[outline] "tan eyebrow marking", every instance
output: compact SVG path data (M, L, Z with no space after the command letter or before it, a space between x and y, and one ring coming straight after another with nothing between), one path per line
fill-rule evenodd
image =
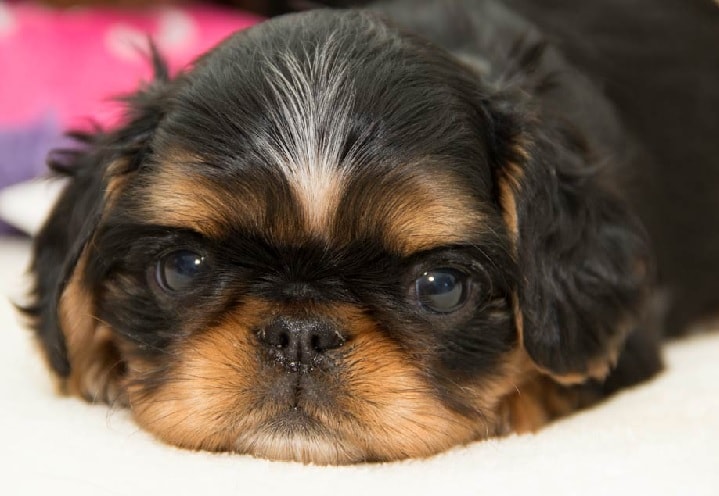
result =
M412 167L417 173L403 174L389 173L387 177L382 178L383 184L363 191L353 191L351 200L347 202L347 212L340 213L346 223L347 216L356 217L352 221L360 235L365 234L379 236L390 251L406 255L440 246L465 243L478 237L488 229L487 218L481 203L473 195L468 185L448 172L420 166ZM336 229L347 228L340 225Z

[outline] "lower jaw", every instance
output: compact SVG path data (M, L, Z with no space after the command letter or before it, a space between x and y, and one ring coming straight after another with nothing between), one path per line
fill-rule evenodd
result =
M264 429L260 432L246 433L240 434L235 445L235 451L270 460L299 462L307 464L330 465L339 465L356 463L366 461L372 461L370 455L357 446L337 436L319 432L315 429L306 430L302 429L289 430Z

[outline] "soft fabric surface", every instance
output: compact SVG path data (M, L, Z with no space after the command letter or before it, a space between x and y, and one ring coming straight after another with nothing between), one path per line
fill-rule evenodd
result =
M480 442L429 459L386 464L343 467L321 467L257 460L247 456L188 452L161 444L135 426L125 411L112 411L101 405L88 405L76 399L57 397L28 332L20 324L5 296L0 303L0 495L50 494L101 495L171 494L176 495L306 495L384 494L401 495L443 494L456 495L555 494L578 495L719 495L719 332L675 343L667 347L667 371L654 381L624 392L599 406L550 425L538 433ZM0 294L20 296L24 285L22 274L28 255L28 242L0 237Z
M0 226L4 222L28 234L34 234L39 230L48 214L58 197L65 183L63 179L51 178L53 179L38 179L12 185L0 190Z

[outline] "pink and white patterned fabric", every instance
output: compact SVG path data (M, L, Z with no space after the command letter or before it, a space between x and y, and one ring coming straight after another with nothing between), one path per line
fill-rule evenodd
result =
M138 86L138 81L149 78L151 73L147 58L147 36L151 36L173 69L180 68L233 32L255 24L260 18L241 12L209 6L161 7L142 10L125 10L106 8L81 8L57 10L30 3L0 1L0 127L14 126L52 115L62 127L83 127L90 116L105 125L117 119L117 105L108 100L113 96L126 93Z
M148 37L152 38L174 72L185 66L195 58L233 32L246 28L260 21L256 16L234 10L207 5L166 6L134 10L100 7L64 9L55 9L24 1L0 1L0 191L4 187L41 175L45 170L45 158L51 149L68 145L62 134L71 129L90 129L96 124L106 127L115 124L121 115L122 107L114 98L131 92L144 80L150 80L152 73L148 57ZM8 229L0 223L0 233Z

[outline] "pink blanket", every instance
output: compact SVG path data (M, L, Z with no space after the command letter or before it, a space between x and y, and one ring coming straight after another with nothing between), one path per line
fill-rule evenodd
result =
M117 107L108 101L108 97L128 92L137 86L139 80L151 76L147 60L147 36L151 36L174 70L181 67L234 31L245 28L257 22L258 18L245 13L205 6L179 8L161 7L139 11L126 11L114 9L86 9L54 10L27 3L0 4L0 127L14 126L52 115L60 126L83 126L88 116L108 124L116 117Z
M44 171L44 158L50 149L62 144L62 133L67 130L88 128L93 122L109 126L117 121L121 108L112 98L130 92L142 81L150 78L151 70L147 56L147 38L151 37L170 64L171 69L177 70L233 32L250 26L261 20L254 15L212 6L157 7L144 10L124 10L108 8L83 8L57 10L26 2L0 2L0 188L30 178Z

